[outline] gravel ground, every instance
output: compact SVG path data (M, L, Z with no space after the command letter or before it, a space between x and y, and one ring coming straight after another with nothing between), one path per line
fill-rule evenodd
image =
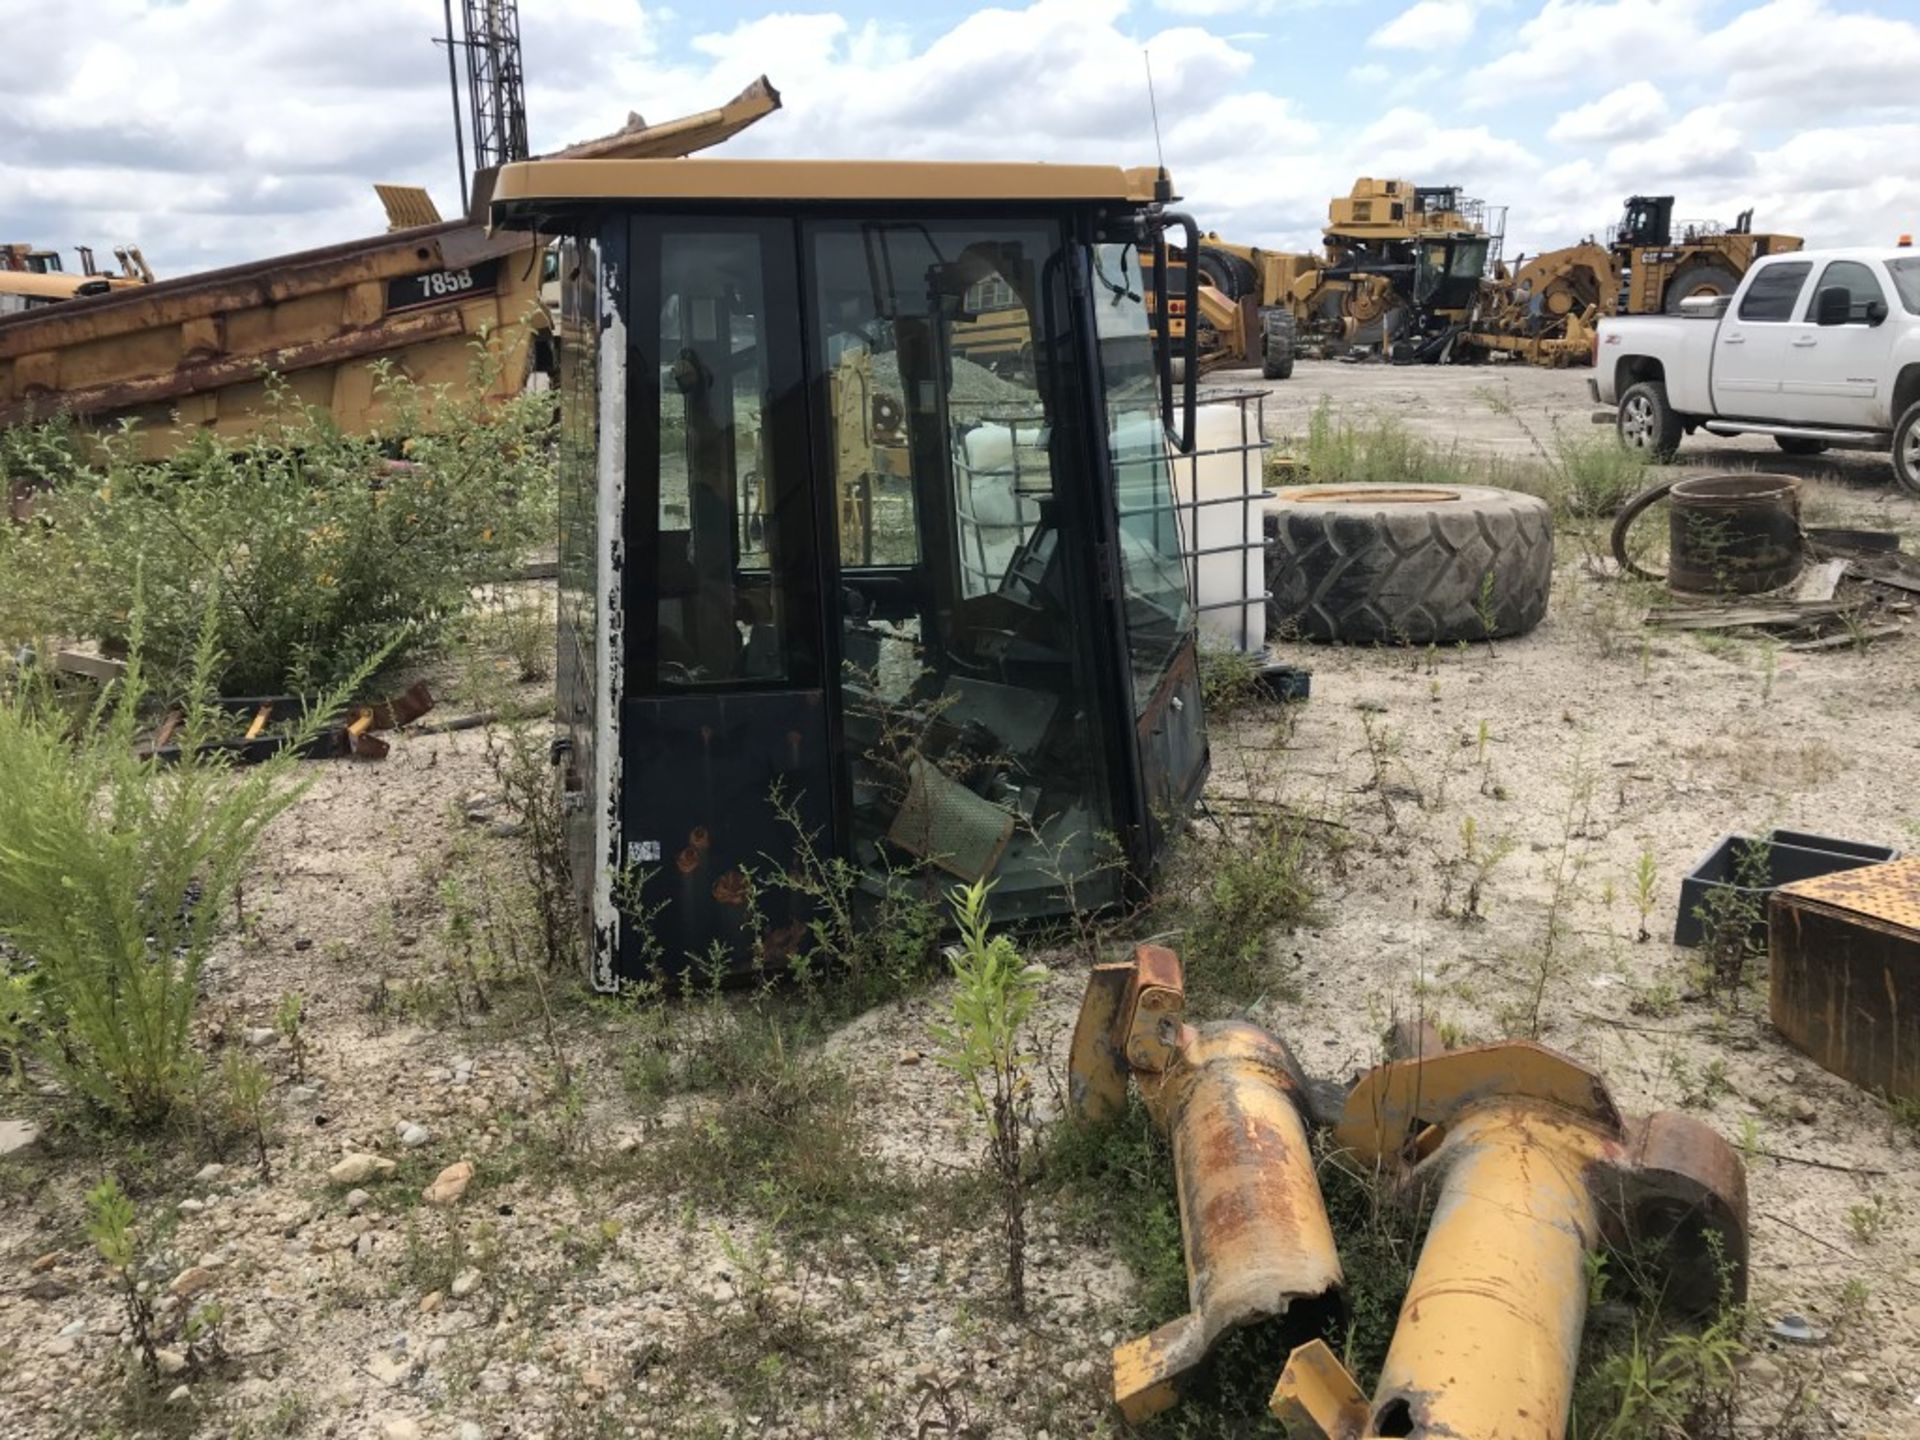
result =
M994 1223L910 1204L859 1233L788 1239L751 1208L692 1203L653 1173L661 1138L698 1109L647 1113L620 1082L635 1034L623 1019L567 1003L560 1030L587 1100L578 1118L559 1117L539 1027L418 1002L445 990L443 878L456 851L510 859L479 734L400 737L385 764L318 766L315 788L274 827L244 902L252 923L224 946L210 984L209 1025L228 1036L268 1026L282 993L307 997L304 1078L283 1043L252 1037L278 1081L269 1182L238 1148L215 1156L192 1134L113 1142L56 1126L54 1100L32 1092L0 1108L47 1125L40 1141L0 1161L0 1435L29 1437L146 1431L209 1437L905 1436L962 1414L993 1437L1105 1435L1106 1349L1140 1320L1132 1280L1113 1247L1072 1234L1044 1200L1034 1214L1033 1315L1018 1326L999 1316ZM1750 1145L1755 1308L1762 1321L1794 1311L1833 1333L1814 1349L1758 1341L1747 1382L1765 1398L1815 1386L1823 1435L1920 1437L1920 1147L1874 1102L1780 1042L1754 989L1731 1011L1694 994L1687 955L1664 944L1684 871L1721 833L1780 825L1903 845L1920 845L1920 650L1911 636L1860 651L1770 655L1754 644L1644 637L1635 608L1567 545L1547 621L1528 638L1437 655L1301 648L1315 687L1289 731L1266 720L1227 720L1214 727L1216 809L1282 801L1345 827L1314 926L1274 940L1271 963L1298 991L1252 1007L1320 1077L1342 1078L1377 1061L1384 1022L1421 1012L1478 1041L1511 1033L1528 1004L1556 896L1562 920L1540 1010L1542 1039L1601 1068L1627 1110L1683 1106ZM1490 454L1525 455L1526 425L1585 424L1584 376L1528 370L1408 370L1303 362L1291 381L1271 386L1270 433L1297 430L1323 394L1342 412L1377 407L1433 438ZM109 1167L124 1174L172 1287L225 1305L227 1364L131 1420L122 1409L123 1314L80 1230L81 1194ZM980 1156L980 1134L948 1075L924 1059L939 990L863 1014L828 1042L855 1067L857 1118L877 1176L948 1189ZM1807 477L1816 515L1920 532L1920 505L1892 496L1884 460L1790 461L1755 442L1705 441L1686 448L1687 464L1767 465ZM1055 1072L1084 979L1079 963L1054 955L1036 1026ZM1464 820L1482 844L1511 844L1484 884L1479 919L1457 920ZM1654 857L1653 940L1639 943L1632 874L1643 851ZM421 1190L463 1160L476 1174L450 1205L425 1203ZM345 1156L366 1153L396 1162L391 1178L329 1179ZM744 1344L745 1366L714 1368Z

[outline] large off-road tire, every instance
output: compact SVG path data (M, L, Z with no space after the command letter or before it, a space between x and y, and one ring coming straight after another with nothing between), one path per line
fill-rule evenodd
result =
M1553 567L1551 508L1536 497L1488 487L1358 485L1281 487L1267 507L1268 630L1271 638L1419 645L1524 635L1546 614Z
M1655 463L1665 463L1671 460L1677 450L1683 434L1683 421L1670 405L1664 383L1657 381L1646 381L1630 386L1620 397L1615 427L1621 444L1628 449L1642 454Z
M1227 251L1203 246L1199 253L1198 267L1201 274L1230 300L1237 301L1245 295L1253 293L1258 283L1257 273L1251 263Z
M1783 435L1774 437L1778 447L1783 453L1793 456L1807 457L1820 455L1829 448L1827 442L1811 438Z
M1916 401L1904 411L1895 428L1893 439L1893 471L1899 486L1909 494L1920 495L1920 401Z
M1719 263L1693 264L1685 268L1668 284L1664 305L1667 314L1680 314L1683 300L1701 295L1732 296L1738 287L1741 278L1729 267Z
M1270 307L1262 312L1261 320L1262 336L1262 376L1269 380L1284 380L1290 378L1294 369L1296 329L1292 314L1282 307Z

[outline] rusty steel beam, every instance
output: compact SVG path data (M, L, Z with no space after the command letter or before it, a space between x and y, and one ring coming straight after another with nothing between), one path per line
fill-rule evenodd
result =
M1598 1075L1570 1058L1529 1042L1509 1043L1435 1054L1431 1050L1369 1071L1351 1091L1335 1136L1359 1163L1378 1166L1402 1200L1433 1199L1433 1213L1371 1405L1326 1353L1296 1350L1273 1395L1271 1409L1300 1435L1336 1440L1388 1437L1563 1440L1586 1309L1588 1255L1609 1250L1632 1254L1666 1276L1665 1301L1696 1314L1745 1295L1747 1263L1745 1174L1738 1156L1722 1137L1692 1117L1670 1112L1624 1121Z
M1124 1417L1135 1422L1167 1409L1227 1333L1260 1322L1277 1321L1292 1340L1321 1332L1343 1312L1339 1258L1316 1178L1307 1128L1308 1103L1296 1066L1282 1041L1254 1025L1228 1022L1195 1027L1184 1023L1184 983L1178 956L1159 946L1142 946L1128 964L1095 967L1073 1044L1070 1102L1084 1119L1110 1118L1124 1106L1129 1076L1172 1149L1189 1282L1190 1312L1114 1349L1114 1400Z

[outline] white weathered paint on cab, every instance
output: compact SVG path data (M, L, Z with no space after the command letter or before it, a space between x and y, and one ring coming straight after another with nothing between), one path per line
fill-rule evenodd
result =
M599 275L598 450L596 488L596 563L599 603L596 607L594 724L597 794L594 827L596 861L592 887L593 947L593 987L606 992L617 988L616 969L621 921L615 888L622 866L620 709L624 688L624 620L622 591L627 440L627 341L619 300L623 277L603 259Z

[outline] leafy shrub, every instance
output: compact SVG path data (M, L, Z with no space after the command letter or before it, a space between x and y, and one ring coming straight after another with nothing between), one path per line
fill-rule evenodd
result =
M273 420L246 450L231 450L202 430L163 463L143 463L131 432L91 438L60 424L0 433L0 483L36 485L34 522L0 532L0 638L15 644L47 635L92 638L114 651L129 641L131 576L143 573L147 662L162 681L174 682L188 670L203 609L215 597L226 656L214 681L227 694L303 693L336 685L366 655L392 641L390 659L432 644L478 581L498 575L544 532L552 484L545 436L551 404L538 395L495 406L476 397L431 395L393 371L377 381L386 419L379 435L346 436L321 415L301 412L280 388ZM430 400L437 419L429 431L422 416Z
M142 1126L167 1120L194 1095L201 1072L191 1033L202 969L223 914L263 830L304 789L289 774L298 752L291 744L265 764L235 771L223 754L198 749L214 732L211 681L220 664L210 609L197 641L179 763L170 765L136 754L137 713L145 691L139 604L134 604L129 669L74 739L69 718L30 679L0 698L0 937L0 1039L38 1058L72 1092L113 1117ZM343 702L338 692L309 714L308 732ZM364 680L366 665L346 683Z

